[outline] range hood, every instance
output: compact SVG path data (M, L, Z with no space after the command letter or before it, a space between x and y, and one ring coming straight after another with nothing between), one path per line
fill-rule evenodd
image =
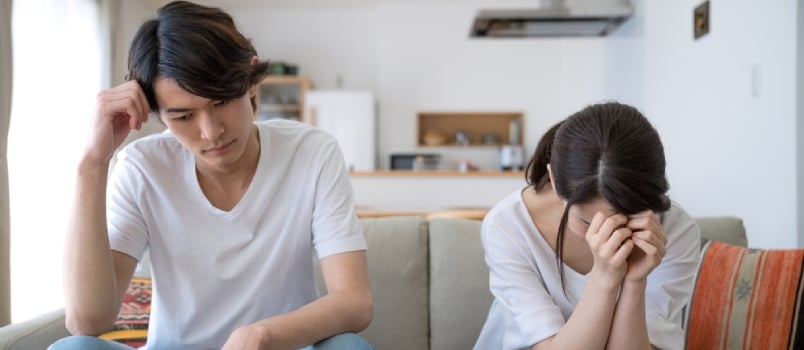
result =
M587 36L605 36L615 29L618 25L632 15L633 9L627 1L600 0L553 0L551 1L542 1L543 6L536 8L506 9L494 10L480 10L475 17L471 28L470 37L504 38L509 37L564 37Z

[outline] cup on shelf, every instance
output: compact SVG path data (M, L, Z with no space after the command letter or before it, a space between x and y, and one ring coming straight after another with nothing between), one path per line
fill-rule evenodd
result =
M428 130L423 133L422 138L422 143L427 146L440 146L445 144L447 139L446 135L442 132L435 130Z

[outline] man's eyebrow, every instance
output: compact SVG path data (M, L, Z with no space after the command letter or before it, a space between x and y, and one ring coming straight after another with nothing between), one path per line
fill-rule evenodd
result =
M192 108L182 107L176 107L174 108L169 108L165 110L165 113L184 113L189 112L193 110ZM210 99L207 103L207 105L211 105L218 102L223 100L218 100Z
M182 113L187 112L191 110L190 108L169 108L164 111L167 113Z

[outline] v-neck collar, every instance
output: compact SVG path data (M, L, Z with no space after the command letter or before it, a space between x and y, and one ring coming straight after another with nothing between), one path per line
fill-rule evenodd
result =
M227 211L219 208L212 204L203 191L200 184L196 170L196 159L192 152L186 151L191 159L188 166L185 169L185 177L190 185L193 193L197 200L205 204L208 210L214 214L221 215L235 216L239 213L243 211L248 202L248 198L253 192L258 191L254 188L260 185L258 179L262 178L267 166L263 160L267 158L265 152L269 152L264 147L267 143L264 139L268 137L258 125L254 124L258 134L258 142L260 146L260 150L257 160L257 167L251 181L243 195L231 210Z

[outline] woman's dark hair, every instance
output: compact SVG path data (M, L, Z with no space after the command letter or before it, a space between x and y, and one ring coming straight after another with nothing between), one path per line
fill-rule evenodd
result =
M665 173L665 155L659 135L646 118L634 107L614 102L588 106L550 128L541 139L527 167L526 176L528 182L537 192L550 183L547 165L552 169L554 185L558 196L567 202L559 225L556 243L557 262L563 284L564 279L563 262L563 246L569 209L572 205L581 204L601 198L610 204L616 212L627 215L649 210L660 213L670 209L670 201L666 194L669 188Z
M160 8L157 12L157 17L142 24L135 35L129 52L127 80L136 80L142 87L152 111L159 112L154 94L153 83L159 76L174 80L183 89L195 95L214 100L230 100L243 96L251 86L260 82L269 70L269 62L252 63L253 57L258 56L250 41L239 32L231 16L217 8L201 6L187 1L174 1ZM256 112L256 101L252 97L251 105Z

